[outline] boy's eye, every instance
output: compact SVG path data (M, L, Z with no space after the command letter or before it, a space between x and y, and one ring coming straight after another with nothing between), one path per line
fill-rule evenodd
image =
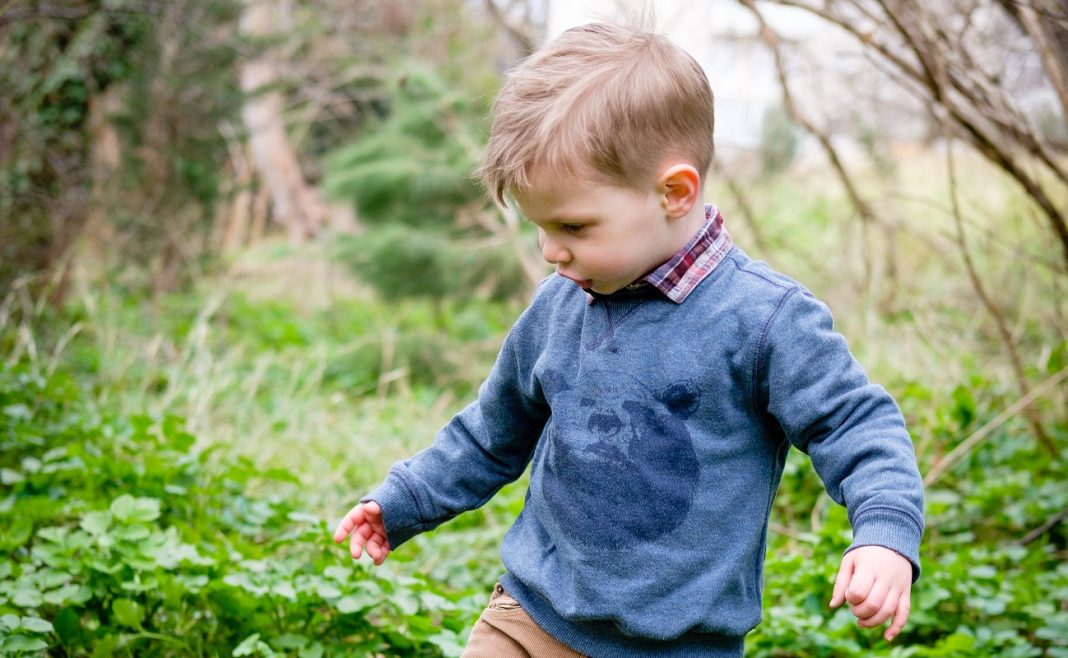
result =
M565 232L572 234L576 234L580 232L584 229L584 225L580 224L571 224L565 223L560 225L560 229Z

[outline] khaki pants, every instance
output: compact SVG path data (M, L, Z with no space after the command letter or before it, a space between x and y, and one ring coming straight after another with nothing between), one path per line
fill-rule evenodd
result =
M499 582L495 587L489 603L474 626L461 658L582 658L583 655L561 643L540 628L521 607L519 603L505 592Z

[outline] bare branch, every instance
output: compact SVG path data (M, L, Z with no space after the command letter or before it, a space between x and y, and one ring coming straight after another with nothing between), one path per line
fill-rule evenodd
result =
M525 30L513 24L508 18L504 16L501 10L497 5L494 0L484 0L484 4L488 13L495 23L504 30L507 35L527 54L531 53L535 50L536 46L534 37Z
M865 51L875 53L901 74L894 78L904 77L914 83L903 86L926 104L939 123L951 125L950 133L964 137L986 158L1012 176L1044 214L1068 264L1068 225L1062 210L1039 181L1041 177L1027 173L1020 161L1022 151L1035 157L1062 184L1068 187L1068 173L1035 134L1023 112L997 78L978 67L966 44L952 36L932 10L913 0L872 0L881 10L882 16L868 9L861 0L828 0L820 5L801 0L770 0L777 4L798 8L817 16L842 29L857 40ZM842 5L852 8L862 19L842 11ZM896 35L899 45L888 42L887 37L878 35ZM739 0L754 10L753 0ZM901 55L902 46L909 55Z
M1004 314L985 288L979 276L966 242L957 188L957 182L951 141L947 145L947 169L949 180L950 198L956 229L956 241L964 261L969 280L976 295L995 322L998 336L1010 358L1014 377L1023 397L1027 397L1031 392L1017 347L1008 328L1008 324ZM1035 438L1054 456L1058 453L1056 446L1044 429L1038 416L1033 407L1028 406L1022 410Z
M781 38L767 23L763 15L751 0L739 0L742 4L754 14L760 26L760 38L768 47L772 54L782 92L783 104L793 120L807 132L817 139L836 173L861 221L862 234L867 248L867 230L869 225L880 221L871 206L862 196L845 167L827 132L820 129L800 112L791 92L782 53ZM869 287L872 281L871 259L864 258L864 287Z

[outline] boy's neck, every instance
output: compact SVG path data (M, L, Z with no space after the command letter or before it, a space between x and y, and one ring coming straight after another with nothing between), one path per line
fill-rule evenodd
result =
M684 216L677 219L678 224L676 252L684 247L700 230L704 225L706 221L706 204L702 201L695 203L688 213Z

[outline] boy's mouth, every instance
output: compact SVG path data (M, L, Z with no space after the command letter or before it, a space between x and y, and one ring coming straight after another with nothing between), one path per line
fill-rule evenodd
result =
M576 284L583 289L588 289L592 287L592 279L581 279L558 270L557 274L572 281Z

